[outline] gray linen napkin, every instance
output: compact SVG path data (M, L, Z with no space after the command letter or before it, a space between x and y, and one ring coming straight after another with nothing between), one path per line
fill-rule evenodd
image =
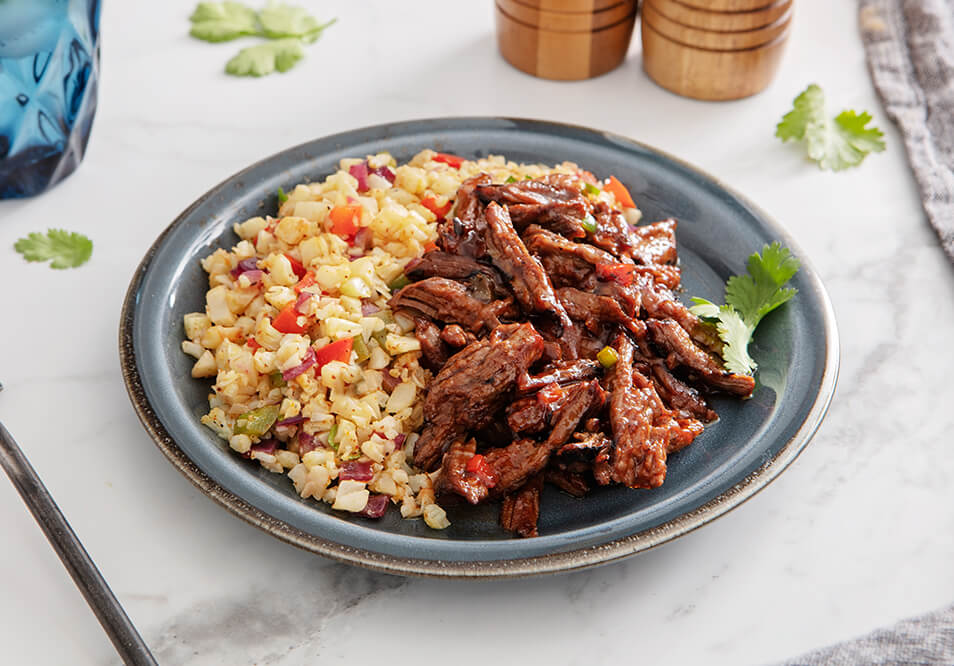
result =
M888 114L898 126L903 136L911 166L920 188L923 204L928 217L938 234L944 251L954 260L954 130L954 5L948 0L860 0L860 26L872 79Z
M904 620L893 626L881 629L861 638L814 651L786 663L786 666L850 666L863 665L882 666L954 664L954 605L929 614Z

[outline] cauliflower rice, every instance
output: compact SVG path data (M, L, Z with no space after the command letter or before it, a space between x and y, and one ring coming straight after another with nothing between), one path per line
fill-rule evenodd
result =
M420 347L411 321L388 310L392 288L401 286L406 263L423 254L436 237L437 212L445 214L463 180L487 172L497 183L558 173L581 174L572 162L551 167L510 162L500 155L448 165L433 150L425 150L400 167L388 153L340 161L339 169L321 182L296 185L275 216L254 217L233 226L240 241L230 250L218 249L201 262L209 277L205 311L185 315L183 351L196 359L191 376L215 379L209 399L210 411L200 419L236 451L274 473L287 474L301 497L326 502L336 509L377 518L390 502L399 506L403 518L422 517L428 526L439 530L450 524L443 509L435 503L434 474L423 473L409 464L422 417L423 395L432 374L419 364ZM348 170L369 173L361 184Z

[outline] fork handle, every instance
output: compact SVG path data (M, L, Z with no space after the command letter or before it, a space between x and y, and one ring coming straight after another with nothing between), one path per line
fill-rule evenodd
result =
M135 666L157 666L154 657L44 485L16 442L4 426L0 422L0 463L85 598L125 663Z

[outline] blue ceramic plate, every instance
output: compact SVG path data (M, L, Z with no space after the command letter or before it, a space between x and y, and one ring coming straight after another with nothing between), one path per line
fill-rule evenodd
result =
M394 573L465 577L506 577L576 569L619 559L685 534L737 506L780 474L805 446L823 418L834 390L838 363L837 331L829 299L810 263L786 231L747 200L691 166L629 139L580 127L529 120L494 118L454 118L415 121L367 128L318 139L267 158L214 187L177 218L155 242L132 279L121 317L120 352L126 386L142 423L171 462L209 496L240 517L290 543L336 559ZM760 365L757 388L750 401L716 400L714 406L721 417L688 448L671 456L666 484L652 491L602 487L580 501L550 488L543 495L538 539L515 539L498 527L498 506L450 508L451 528L433 532L418 520L402 520L395 510L376 521L335 513L325 504L299 499L287 477L270 473L228 451L226 444L198 422L207 409L209 383L190 378L191 359L180 351L183 313L203 310L207 279L198 261L217 247L231 247L237 240L230 228L233 222L277 211L276 189L326 177L341 159L389 150L402 163L425 147L472 157L501 153L516 161L554 163L570 160L601 176L614 174L627 184L648 221L675 216L685 293L719 300L727 277L743 270L747 255L778 239L803 262L793 283L799 295L762 322L750 351Z

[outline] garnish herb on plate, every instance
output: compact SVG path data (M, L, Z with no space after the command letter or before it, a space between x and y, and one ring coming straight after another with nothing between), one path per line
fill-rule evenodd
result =
M747 263L748 274L729 277L725 289L725 305L718 305L701 298L692 298L693 305L690 310L705 321L714 325L723 344L722 356L726 370L739 374L751 374L758 366L748 353L748 345L757 326L764 316L789 300L797 293L797 289L783 287L798 271L800 262L776 241L750 256Z
M271 1L263 10L257 11L239 2L226 1L222 2L200 2L190 18L192 25L190 33L193 37L210 42L223 42L246 36L262 37L272 41L243 49L226 64L226 73L238 76L264 76L275 71L284 72L294 66L304 55L303 44L315 42L324 30L337 20L321 23L302 8Z
M91 240L82 234L56 229L49 229L45 235L37 232L32 232L25 238L18 239L13 248L30 262L51 260L50 266L55 269L77 268L87 262L92 254L93 244Z
M838 171L859 165L868 154L885 150L882 131L875 127L866 127L873 117L867 112L858 113L852 110L845 110L833 118L826 113L824 93L818 85L812 84L794 99L793 110L785 115L776 127L776 136L783 141L793 140L804 141L808 156L823 169Z

